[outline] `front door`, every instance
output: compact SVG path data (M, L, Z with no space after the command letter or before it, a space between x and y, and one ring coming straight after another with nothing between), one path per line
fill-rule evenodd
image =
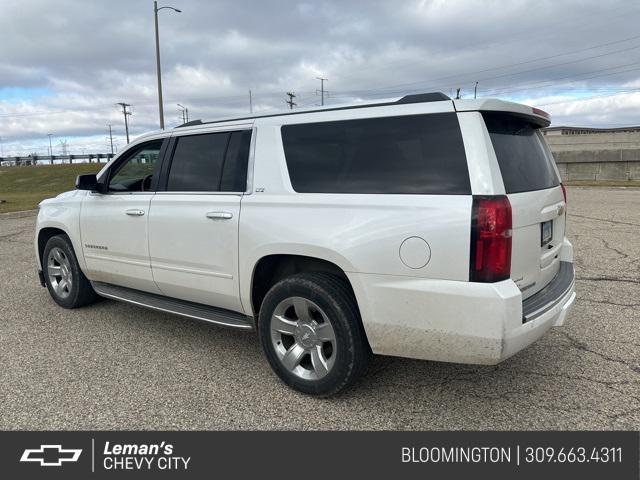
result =
M149 219L149 246L153 275L156 283L164 295L180 299L242 312L239 294L238 267L238 233L241 197L246 188L247 164L251 130L177 136L172 157L164 183L151 201L151 211Z
M83 200L80 217L82 247L87 267L87 275L93 280L155 293L160 293L153 280L150 265L148 245L148 217L151 200L154 194L153 181L163 140L155 140L133 147L132 151L114 164L102 179L108 185L104 193L91 192Z

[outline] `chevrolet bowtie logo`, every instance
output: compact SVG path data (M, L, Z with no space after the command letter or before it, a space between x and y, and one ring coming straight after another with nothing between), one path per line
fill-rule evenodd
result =
M40 466L61 466L63 462L77 462L82 451L81 449L64 449L59 445L41 445L39 449L26 449L21 456L20 462L33 462L40 463Z

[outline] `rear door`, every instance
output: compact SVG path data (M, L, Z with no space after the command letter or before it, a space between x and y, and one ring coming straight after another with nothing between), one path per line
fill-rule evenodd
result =
M177 136L169 148L173 152L158 192L151 201L149 220L149 248L153 278L164 295L175 298L242 312L239 296L238 271L238 230L241 198L246 188L247 168L251 130L241 130Z
M500 169L506 193L511 204L513 228L512 247L511 276L522 292L523 298L527 298L540 290L552 280L558 271L560 251L565 234L565 215L566 207L558 173L552 156L544 141L538 126L525 117L503 112L482 112L489 133Z

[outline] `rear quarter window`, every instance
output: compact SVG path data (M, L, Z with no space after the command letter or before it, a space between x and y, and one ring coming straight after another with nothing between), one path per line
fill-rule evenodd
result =
M471 194L466 157L456 113L442 113L288 125L282 126L282 137L287 166L294 191L307 193L396 194Z
M516 193L546 189L558 186L560 182L553 164L553 159L545 147L538 127L529 123L525 118L503 113L490 113L484 112L483 117L491 139L501 172L506 193Z

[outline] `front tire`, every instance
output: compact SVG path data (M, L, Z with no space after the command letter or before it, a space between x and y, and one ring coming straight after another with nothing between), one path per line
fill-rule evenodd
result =
M338 277L323 273L313 272L297 274L286 278L274 285L266 295L260 309L258 327L261 344L271 367L285 384L304 393L319 396L330 396L355 383L365 372L369 361L370 351L361 323L355 299L347 283Z
M70 309L80 307L95 302L98 298L89 281L80 269L79 265L70 240L66 235L58 235L49 239L45 247L42 258L44 279L48 290L54 301L62 307Z

